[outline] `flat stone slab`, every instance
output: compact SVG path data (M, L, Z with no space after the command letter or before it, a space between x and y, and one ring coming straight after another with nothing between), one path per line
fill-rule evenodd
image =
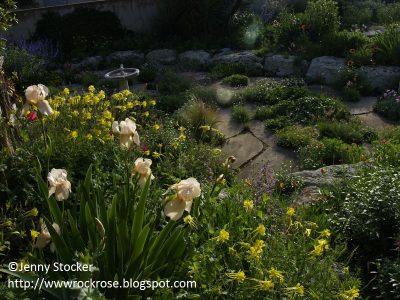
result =
M232 119L232 113L230 108L224 108L226 109L221 109L218 111L218 115L219 121L216 126L218 130L222 132L225 136L226 138L230 138L237 135L241 132L242 132L244 128L243 125L238 123L233 120Z
M237 168L241 166L253 158L263 150L263 144L256 138L250 133L244 133L231 138L227 141L222 150L226 154L229 156L232 155L236 157L236 161L232 166L233 168Z
M348 102L346 103L349 109L351 114L356 115L364 114L368 113L373 112L374 105L375 105L377 101L377 97L368 96L370 97L362 97L359 101L355 102Z
M382 130L386 128L390 127L394 125L393 123L389 121L384 118L373 112L372 113L364 114L356 116L365 124L373 128L378 130Z
M264 122L257 120L252 120L249 124L249 128L250 130L253 134L255 136L265 144L270 145L270 146L276 143L276 139L275 139L271 130L267 129Z
M258 156L251 162L247 165L240 171L239 176L244 179L247 178L257 179L260 175L260 170L267 164L273 170L279 170L284 163L293 162L295 158L294 152L283 148L275 144L268 147Z

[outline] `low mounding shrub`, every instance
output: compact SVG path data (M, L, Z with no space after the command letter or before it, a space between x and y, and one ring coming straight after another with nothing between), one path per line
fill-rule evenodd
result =
M342 97L347 101L359 101L361 94L366 95L371 93L372 89L364 77L358 73L354 68L347 68L339 73L336 79L335 86L338 90L342 90Z
M163 111L167 112L172 113L182 107L188 100L185 94L181 93L182 94L164 95L160 97L159 98L159 102L158 100L157 108Z
M396 91L392 90L387 90L378 100L378 101L375 105L374 110L379 114L393 121L399 121L400 119L400 96Z
M360 144L364 142L370 142L377 137L375 132L372 129L365 127L359 122L351 121L353 122L333 121L322 121L317 124L317 127L322 137L335 138L339 139L346 143L355 143Z
M355 144L347 144L338 139L330 138L324 138L320 141L313 142L306 146L299 149L299 157L300 165L305 169L315 169L324 166L328 165L341 164L353 163L358 162L366 157L364 148Z
M191 88L192 84L192 82L187 78L170 71L168 71L161 75L161 79L158 83L158 90L160 93L165 95L178 94L187 90Z
M255 83L241 91L236 96L237 100L251 102L255 102L270 105L275 104L282 100L290 99L291 98L296 99L308 95L309 91L303 87L305 82L300 80L294 79L286 79L281 82L277 82L269 79L264 79L266 80L261 80Z
M246 123L250 121L251 117L251 113L245 106L239 105L235 105L232 109L232 118L237 122L242 123Z
M235 74L224 78L222 81L223 83L233 87L247 86L249 82L249 78L247 76L238 74Z
M276 132L276 136L278 140L278 143L280 146L296 150L307 145L314 139L318 137L318 133L315 128L311 127L304 127L296 125L287 127L281 129Z
M210 71L210 75L212 79L219 79L237 74L242 75L250 76L254 76L261 75L261 73L257 70L250 69L246 67L246 66L242 64L220 63L212 67Z
M361 48L369 43L370 39L360 32L355 32L344 30L342 31L336 32L332 34L327 36L322 40L323 48L323 53L320 53L325 55L342 56L346 56L350 49L352 52Z
M393 239L400 231L400 207L398 201L398 197L400 190L400 174L398 170L393 168L385 168L376 167L366 170L350 181L342 186L339 206L336 212L331 216L331 222L335 229L345 235L353 247L358 247L358 255L368 259L384 254L388 254L394 248L393 243Z

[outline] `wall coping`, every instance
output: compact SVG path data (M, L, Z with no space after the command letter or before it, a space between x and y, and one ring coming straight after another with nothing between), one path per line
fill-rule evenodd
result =
M37 7L16 9L14 11L16 14L21 13L37 11L44 11L50 9L69 8L94 4L104 3L115 2L115 0L88 0L88 1L76 3L47 6Z

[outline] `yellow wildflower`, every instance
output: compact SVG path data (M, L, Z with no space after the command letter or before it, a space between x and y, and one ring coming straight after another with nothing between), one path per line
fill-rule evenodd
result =
M156 130L159 130L160 128L161 127L157 124L156 124L152 127Z
M95 89L96 88L92 85L91 84L88 88L88 90L90 93L94 93Z
M226 275L229 279L234 280L239 282L243 282L246 278L245 274L244 272L240 270L241 271L236 272L232 272L226 273Z
M53 119L56 119L60 114L60 112L56 110L53 110L53 116L52 114Z
M284 277L281 271L278 270L273 267L268 271L269 275L269 278L272 279L276 279L280 281L281 283L284 282Z
M147 156L151 155L150 154L150 150L146 150L145 152L144 150L144 154Z
M155 159L156 157L156 159L161 157L161 154L155 151L154 151L152 155Z
M71 112L71 115L75 117L78 117L79 116L79 112L76 110L75 110Z
M149 115L149 112L147 111L142 114L146 117L150 116Z
M36 217L38 214L39 213L37 208L35 207L25 213L23 214L26 216L31 216Z
M151 106L155 106L156 104L156 100L150 100L149 103Z
M284 289L289 293L297 295L304 295L304 286L299 283L297 283L297 285L293 287L288 287Z
M318 240L316 245L314 245L314 250L310 253L315 256L319 256L323 254L323 252L329 249L329 245L327 240L323 239L319 239L321 240Z
M85 120L86 119L88 120L91 119L92 119L92 113L90 112L85 112L83 116Z
M217 156L221 154L222 152L222 150L218 148L214 148L212 151L213 155Z
M179 139L180 142L182 142L186 140L186 136L182 134L181 134L178 139Z
M341 298L345 299L346 300L350 300L355 299L359 297L359 289L354 287L353 287L349 290L347 290L339 294Z
M183 218L184 223L190 225L192 227L196 227L196 224L193 217L191 215L187 215L187 216Z
M33 240L35 240L40 234L41 233L33 229L31 229L30 232L32 239Z
M70 94L70 90L68 88L64 88L63 93L65 95L69 95Z
M295 209L293 207L289 207L287 210L286 215L290 217L292 217L295 213Z
M331 233L329 229L326 229L322 231L320 236L323 238L329 238L331 235Z
M256 231L259 235L264 236L266 233L266 229L264 225L262 224L260 224L256 229Z
M309 228L308 227L305 231L305 235L308 236L312 235L311 234L311 229Z
M142 107L145 108L147 107L147 101L143 101L142 103Z
M224 242L229 240L230 236L229 232L224 229L222 229L219 233L218 238L217 236L217 241L221 243L225 243Z
M76 139L78 136L78 132L75 130L71 132L69 136L71 139Z
M200 126L199 128L204 130L207 131L211 130L211 127L208 125L203 125L205 126Z
M86 134L85 138L90 141L94 138L93 137L92 134L88 133L89 134Z
M100 90L97 96L102 100L106 98L106 96L104 90Z
M132 102L128 102L126 105L127 108L130 109L134 107L134 103Z
M252 208L254 208L254 204L252 200L246 199L245 201L244 199L243 206L246 210L254 209Z
M274 284L271 280L256 280L258 284L257 283L256 289L265 290L269 290L273 289L275 285Z
M112 113L110 111L106 110L105 112L104 110L102 114L105 119L112 119Z

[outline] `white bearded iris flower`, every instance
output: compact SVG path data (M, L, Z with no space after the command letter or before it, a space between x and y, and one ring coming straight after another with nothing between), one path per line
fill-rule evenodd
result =
M50 233L46 225L42 223L41 227L41 231L39 235L36 240L36 242L34 246L36 248L42 249L47 246L47 244L51 242L51 237ZM52 226L59 236L61 233L61 231L59 225L55 223L53 223ZM50 248L50 249L53 253L55 251L55 247L54 243L51 243Z
M140 141L139 136L136 130L136 125L133 121L126 117L125 121L122 121L119 123L115 120L112 125L112 130L114 134L119 134L121 147L129 149L134 142L137 146L140 146Z
M181 218L184 212L185 211L190 212L193 200L201 195L201 190L199 182L194 178L189 178L178 183L173 185L168 189L176 191L175 196L165 204L164 211L165 215L175 221Z
M25 91L26 102L22 109L21 114L23 116L25 115L30 108L31 105L37 107L42 114L46 116L52 115L53 114L53 110L47 100L44 99L49 95L49 91L47 87L41 84L37 84L39 85L33 85L28 87Z
M63 169L55 169L53 168L49 173L47 178L49 183L49 198L54 193L57 201L62 201L68 199L69 195L71 191L71 184L67 179L67 171Z
M154 179L154 177L150 168L152 161L151 159L139 158L135 161L133 171L134 176L135 175L139 175L139 182L138 180L139 185L143 188L148 178Z

